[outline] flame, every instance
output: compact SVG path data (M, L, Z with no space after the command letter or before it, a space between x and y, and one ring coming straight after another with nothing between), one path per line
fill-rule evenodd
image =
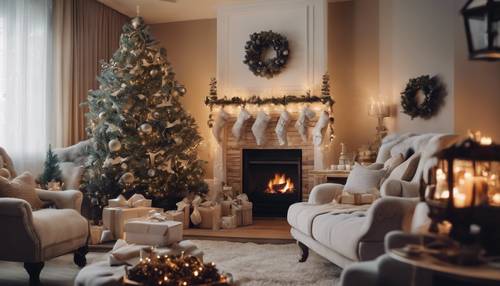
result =
M294 191L294 185L291 179L292 178L287 178L285 174L274 173L274 178L269 180L267 189L264 191L267 193L277 193L281 194L290 193Z

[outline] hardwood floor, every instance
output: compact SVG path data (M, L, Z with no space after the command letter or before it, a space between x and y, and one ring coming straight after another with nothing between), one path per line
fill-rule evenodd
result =
M189 228L184 230L184 239L199 239L220 240L244 242L267 243L288 243L293 242L290 232L290 227L285 218L254 218L252 225L240 227L233 229L222 229L215 231L208 229Z

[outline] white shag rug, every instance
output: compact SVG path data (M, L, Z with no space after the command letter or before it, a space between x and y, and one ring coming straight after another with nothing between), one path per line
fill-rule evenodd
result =
M315 253L311 252L307 261L303 263L298 263L298 247L294 244L263 244L200 240L193 241L204 253L204 262L215 262L220 270L231 273L239 285L258 286L302 285L333 286L338 284L341 269ZM73 255L69 254L47 262L42 272L41 279L44 286L72 286L79 269L73 262ZM4 262L0 260L0 285L28 285L28 276L21 263ZM106 258L106 253L89 253L87 256L89 264Z

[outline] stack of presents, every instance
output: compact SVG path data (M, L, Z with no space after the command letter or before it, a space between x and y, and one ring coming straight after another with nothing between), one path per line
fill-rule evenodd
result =
M151 206L151 201L138 193L127 199L122 196L108 201L108 205L103 210L102 216L103 226L95 226L91 228L92 244L115 240L124 239L129 243L145 245L165 246L182 240L183 229L190 228L196 228L216 230L223 229L229 229L252 224L252 204L245 194L233 194L231 187L223 187L221 194L217 199L210 200L207 196L189 196L177 203L177 210L166 211Z

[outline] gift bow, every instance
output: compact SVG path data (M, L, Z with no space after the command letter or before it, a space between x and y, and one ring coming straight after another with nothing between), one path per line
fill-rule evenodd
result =
M151 205L151 201L145 198L143 195L139 194L134 194L128 201L123 195L119 195L116 199L112 199L108 200L108 203L109 207L127 207L131 208L140 207L150 207Z
M164 213L161 212L157 210L150 210L148 214L147 220L162 222L167 220L167 218Z
M201 215L199 211L199 207L201 206L206 207L210 207L215 205L215 203L209 200L204 200L201 196L197 195L196 195L194 199L190 201L188 198L184 198L184 199L176 204L179 211L183 211L186 207L193 207L193 211L190 216L191 222L195 225L197 225L201 223Z
M231 199L231 205L236 208L239 208L244 204L248 203L249 201L247 194L246 194L242 193L244 194L239 194L235 199Z

